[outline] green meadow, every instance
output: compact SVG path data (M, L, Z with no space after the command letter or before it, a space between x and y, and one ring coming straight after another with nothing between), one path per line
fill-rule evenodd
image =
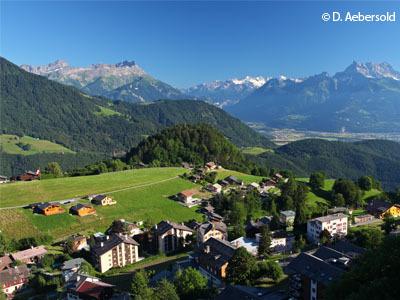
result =
M47 140L42 140L27 136L19 137L15 135L1 134L0 137L0 149L4 152L10 154L27 155L31 155L41 153L75 153L67 148L55 143L51 142Z
M182 190L196 187L196 185L180 178L173 178L173 179L152 184L135 187L110 194L117 202L117 205L101 207L96 205L96 215L81 217L70 215L67 211L72 204L62 206L67 210L62 214L51 216L46 216L35 214L29 209L17 208L19 209L8 209L0 210L0 228L6 236L17 238L47 234L58 240L66 237L74 233L85 233L89 234L99 231L103 231L110 225L113 220L122 218L131 221L137 221L150 220L155 223L165 219L173 221L180 222L192 219L197 219L201 220L201 215L195 212L196 208L188 208L181 205L175 201L168 198ZM147 171L138 170L143 175L147 175L148 172L155 172L151 169L142 169ZM148 182L146 176L143 176L142 181L144 183ZM83 199L78 202L85 203L89 203L89 201ZM179 170L174 169L173 175Z

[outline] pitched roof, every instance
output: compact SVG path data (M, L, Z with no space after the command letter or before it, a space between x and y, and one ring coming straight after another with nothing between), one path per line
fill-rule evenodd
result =
M81 209L84 208L92 208L91 206L82 204L80 203L79 203L75 205L70 208L70 211L77 212Z
M25 279L29 277L30 272L26 265L22 265L15 267L6 269L0 272L0 287L4 285L13 285L14 283L15 282L20 280L21 279Z
M230 260L233 255L234 255L235 249L228 241L221 240L211 237L204 243L203 243L198 251L200 251L198 258L199 258L199 263L205 266L213 266L218 268L220 267Z
M122 243L134 245L138 246L139 244L132 238L126 235L118 234L112 234L106 237L109 237L102 241L96 242L94 246L91 247L92 252L96 255L98 256L102 255Z
M78 294L83 294L95 299L101 299L102 294L105 289L109 289L114 287L113 285L103 282L99 280L94 281L82 280L84 281L78 283L75 290Z
M163 234L173 228L176 229L193 232L193 230L187 226L186 225L168 221L161 221L161 222L157 224L156 233L159 234Z
M47 251L44 246L39 246L37 247L32 247L32 248L17 252L11 254L12 258L15 260L20 260L20 261L32 258L39 256L45 255L47 252Z
M186 190L179 193L179 195L182 195L186 197L190 197L194 195L199 191L192 189L190 190Z
M207 233L211 230L214 229L226 234L227 230L226 224L225 224L221 222L205 222L200 225L197 230L198 230L200 234L204 236Z
M309 253L303 252L290 262L287 268L295 273L301 274L312 279L324 284L328 284L341 276L344 272L344 270L329 263Z
M85 262L86 261L82 258L76 258L64 262L61 269L64 270L70 270L75 268L79 268L83 262Z
M107 196L103 194L98 194L100 195L96 195L96 196L92 198L92 200L97 201L101 201L107 197Z
M0 271L6 268L10 265L11 265L12 261L9 255L4 256L0 257Z
M329 247L343 253L348 256L353 258L366 252L366 249L363 248L355 245L349 242L342 240L340 240L330 245Z
M387 201L377 200L372 200L368 202L367 206L367 210L372 212L373 213L381 213L385 211L390 208L393 204Z

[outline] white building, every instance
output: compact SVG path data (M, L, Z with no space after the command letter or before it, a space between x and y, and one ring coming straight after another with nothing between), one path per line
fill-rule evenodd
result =
M339 237L346 236L347 234L348 220L348 216L342 213L337 213L339 214L334 214L312 219L307 222L307 236L310 242L314 243L318 243L320 238L321 233L326 229L332 237Z

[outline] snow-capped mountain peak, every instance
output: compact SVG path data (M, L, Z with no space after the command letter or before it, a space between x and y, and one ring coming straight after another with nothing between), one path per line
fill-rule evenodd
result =
M237 85L244 84L250 84L257 88L260 87L265 84L268 79L264 77L260 76L253 77L249 76L247 76L245 77L240 79L236 78L232 79L232 82Z
M348 74L353 74L357 73L362 75L367 78L390 78L396 80L400 80L400 73L393 69L391 65L387 63L373 63L369 62L365 63L359 63L355 61L348 67L347 67L343 73Z

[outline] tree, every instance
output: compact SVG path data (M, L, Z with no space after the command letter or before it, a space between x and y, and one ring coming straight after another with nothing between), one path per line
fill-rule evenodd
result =
M306 241L303 235L300 235L297 237L296 238L294 246L294 251L296 252L300 252L306 245Z
M258 256L261 257L265 257L269 255L270 255L271 251L270 249L271 243L271 234L269 230L268 226L262 226L260 231L260 238L258 248Z
M390 234L389 233L397 228L397 222L395 218L391 217L386 217L384 220L384 224L382 225L382 229L384 230L386 234Z
M344 198L342 194L340 193L338 193L333 195L333 204L338 207L342 207L346 205L345 199Z
M61 168L61 167L58 162L49 162L46 168L45 167L45 172L49 174L51 174L55 177L61 177L63 176L63 172Z
M96 276L97 273L93 266L85 260L85 261L82 262L79 270L81 273L86 274L92 276Z
M8 243L6 239L0 230L0 256L3 256L8 250Z
M366 191L370 191L372 189L373 185L373 179L371 177L367 176L363 176L358 179L358 185L362 190Z
M153 299L153 291L149 286L149 281L148 274L147 272L143 270L138 270L140 271L135 272L131 284L131 293L136 297L137 297L142 300L149 300Z
M325 173L323 172L315 172L311 174L309 180L309 184L312 190L316 190L324 188L325 184Z
M190 267L183 270L183 271L179 270L176 274L175 281L175 286L177 291L179 295L182 299L198 299L206 294L207 284L207 279L200 272L193 268Z
M266 277L270 278L274 281L276 282L280 280L283 277L284 273L280 265L274 261L262 261L257 264L258 270L258 277Z
M179 300L179 296L178 295L175 287L172 283L165 279L160 280L155 288L154 293L155 299L160 300Z
M210 183L215 183L217 176L217 172L213 171L214 172L209 172L205 175L204 179L206 179L204 180Z
M384 237L383 233L382 232L379 228L373 227L367 227L363 228L359 227L361 228L355 228L351 230L348 234L347 238L352 241L357 245L364 248L370 249L374 249L378 247L381 243Z
M247 251L244 247L239 247L241 248L236 249L234 255L230 260L227 267L227 281L231 283L231 284L235 284L250 285L254 278L254 273L256 266L256 261L254 257L250 254Z
M361 205L361 194L359 188L353 181L346 179L337 179L334 184L332 189L336 195L338 193L342 194L345 200L347 206L352 207L357 207Z
M327 244L331 241L332 237L328 230L326 229L324 229L320 234L320 243L323 244Z

